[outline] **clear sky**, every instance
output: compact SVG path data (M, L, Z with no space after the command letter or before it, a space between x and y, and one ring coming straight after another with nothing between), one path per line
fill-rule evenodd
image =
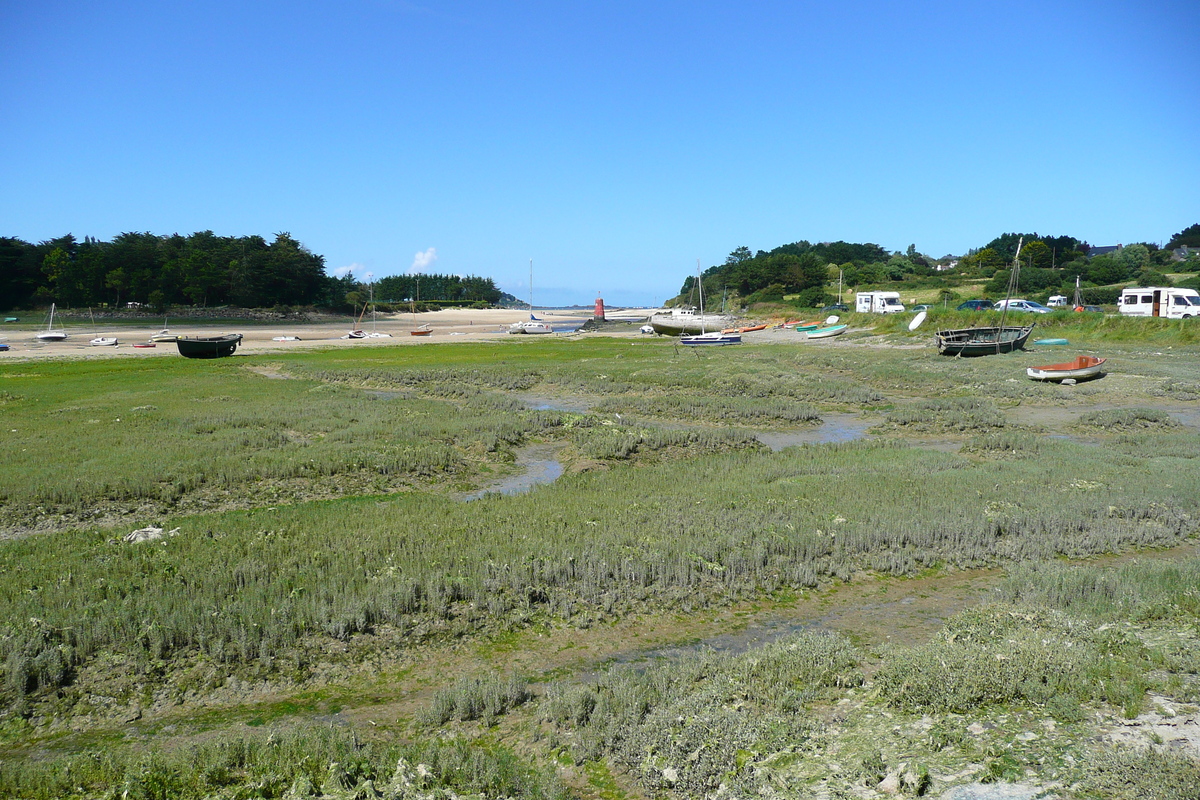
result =
M0 234L36 242L68 233L108 239L124 231L271 235L285 230L327 259L327 270L379 277L411 270L492 276L502 289L526 297L532 257L537 304L589 303L599 291L610 304L655 304L675 294L697 263L718 264L737 246L764 249L795 241L867 241L937 256L963 253L1007 231L1076 236L1093 244L1162 241L1200 219L1200 3L1195 0L826 1L528 2L345 0L340 2L0 0Z

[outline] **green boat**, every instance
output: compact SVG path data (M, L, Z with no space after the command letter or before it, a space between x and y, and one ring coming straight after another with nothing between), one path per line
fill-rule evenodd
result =
M15 323L20 321L18 317L6 317L3 322L10 323Z

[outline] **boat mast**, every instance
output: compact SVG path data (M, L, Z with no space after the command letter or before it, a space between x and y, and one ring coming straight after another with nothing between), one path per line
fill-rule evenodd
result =
M706 333L704 314L704 306L703 295L702 276L699 259L697 259L697 277L699 297L700 314L702 334Z
M1020 237L1014 258L1013 265L1006 292L1006 297L999 328L996 335L996 353L1000 354L1001 340L1003 335L1007 315L1009 308L1009 302L1018 284L1020 267L1019 259L1019 255L1023 245L1023 237Z
M532 258L530 258L530 279L529 284L530 296L529 307L530 319L534 320L533 305L533 273Z

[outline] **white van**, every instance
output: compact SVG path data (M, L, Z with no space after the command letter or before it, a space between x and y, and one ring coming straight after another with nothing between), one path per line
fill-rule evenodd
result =
M900 301L900 293L893 291L857 292L855 311L861 313L899 313L905 311L905 307Z
M1047 305L1052 308L1065 307L1067 304L1067 297L1063 295L1054 295L1049 297Z
M1200 293L1193 289L1153 287L1128 288L1123 291L1119 301L1118 309L1121 314L1133 316L1148 316L1178 319L1200 317Z

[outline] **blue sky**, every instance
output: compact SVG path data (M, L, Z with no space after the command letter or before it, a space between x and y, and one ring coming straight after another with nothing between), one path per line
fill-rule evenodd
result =
M589 303L599 291L610 304L655 304L673 295L697 264L719 264L733 248L767 249L800 239L870 241L898 251L912 244L932 256L966 252L1009 230L1076 236L1095 244L1164 240L1200 218L1200 3L1189 1L824 2L394 2L87 2L0 0L0 234L38 241L67 233L108 239L121 232L259 234L287 231L327 259L327 268L383 277L411 270L491 276L504 289L525 298L532 257L537 304Z

